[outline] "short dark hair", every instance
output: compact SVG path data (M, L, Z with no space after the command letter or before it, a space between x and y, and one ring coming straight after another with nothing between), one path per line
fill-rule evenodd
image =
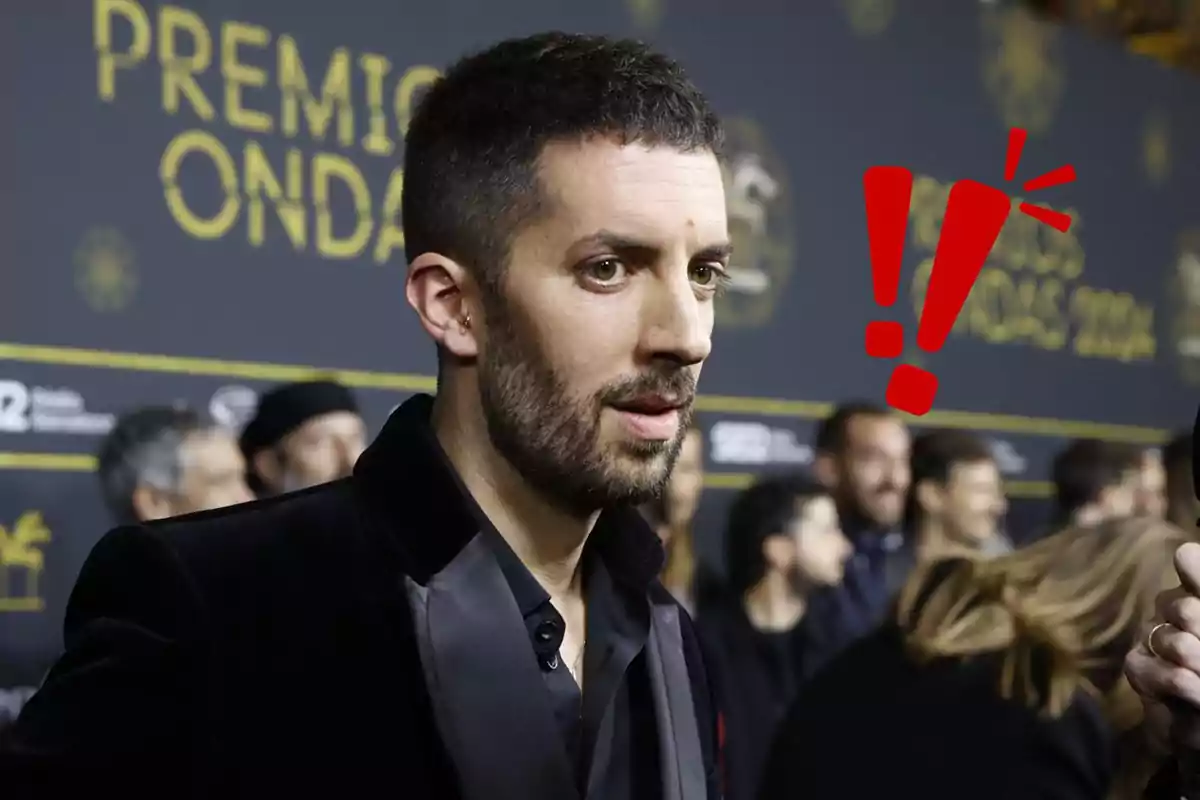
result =
M767 569L762 547L768 537L784 533L786 527L799 513L804 502L819 497L830 497L828 490L804 474L789 474L762 478L740 493L734 501L728 515L724 541L728 576L727 584L734 597L739 597L761 580Z
M952 470L956 465L995 461L993 452L985 439L971 432L949 429L940 429L923 433L914 439L910 458L911 480L906 512L906 523L911 526L919 521L921 510L917 500L917 486L923 481L930 480L944 487L948 483Z
M1093 439L1080 439L1072 442L1055 457L1052 466L1052 478L1055 488L1055 503L1059 523L1065 522L1079 509L1098 500L1104 490L1119 484L1129 472L1141 468L1144 450L1134 445L1120 442L1109 442Z
M190 434L209 430L214 426L213 422L195 410L182 407L145 407L123 414L101 443L98 454L98 473L104 502L118 524L133 524L139 521L133 503L134 492L140 484L148 484L167 491L177 488L183 470L179 458L179 448Z
M542 208L536 165L546 145L555 141L577 141L593 135L682 149L719 151L723 134L718 117L678 64L637 41L549 31L525 38L507 40L455 63L430 88L419 103L407 133L402 218L408 261L425 252L438 252L464 264L485 287L494 287L503 273L513 235Z
M820 422L817 428L815 442L815 451L834 454L843 452L847 443L849 426L854 419L862 416L875 417L888 417L893 415L887 408L868 401L854 401L838 405L831 414Z
M995 460L991 448L985 439L971 432L956 430L934 430L922 434L914 440L911 457L911 473L913 486L923 480L931 480L943 485L948 482L953 467L960 464L975 463Z

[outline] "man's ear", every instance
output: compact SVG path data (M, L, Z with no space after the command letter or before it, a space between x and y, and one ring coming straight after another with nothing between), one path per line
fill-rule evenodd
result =
M426 253L419 256L409 264L405 287L406 300L416 312L423 327L440 347L458 358L469 359L478 356L478 344L475 334L481 312L474 301L473 284L467 271L462 265L436 253Z
M818 452L815 456L812 469L813 477L828 490L832 491L837 489L838 477L835 460L832 454L824 452Z
M766 536L762 544L762 553L764 561L768 568L780 571L787 571L796 559L797 551L796 543L787 535L780 533Z
M925 513L938 513L944 508L943 488L932 480L921 480L915 486L913 491L919 508Z
M135 515L139 521L147 522L165 518L172 515L172 508L168 499L158 490L145 484L138 484L131 498L131 502Z
M253 470L263 483L273 491L277 491L282 481L282 467L279 457L269 447L256 452L252 459Z

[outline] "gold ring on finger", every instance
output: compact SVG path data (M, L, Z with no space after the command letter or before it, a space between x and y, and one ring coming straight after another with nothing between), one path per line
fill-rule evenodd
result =
M1163 656L1155 649L1153 638L1156 633L1161 629L1169 626L1169 623L1164 622L1156 625L1150 630L1146 640L1146 646L1151 655L1162 660Z

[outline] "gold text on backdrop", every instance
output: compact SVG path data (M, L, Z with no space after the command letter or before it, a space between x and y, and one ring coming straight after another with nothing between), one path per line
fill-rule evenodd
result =
M199 128L183 129L164 145L159 173L168 209L181 230L196 239L223 239L243 219L248 243L260 248L268 238L268 208L272 209L294 251L312 250L325 259L350 259L368 253L376 263L385 264L404 243L399 214L403 181L403 167L392 166L383 184L343 154L325 151L308 154L294 143L300 136L320 145L332 137L341 150L357 148L368 155L395 159L420 91L441 74L434 66L418 65L393 75L392 61L381 55L338 48L326 55L321 72L306 66L294 37L243 21L208 22L192 9L163 4L153 14L135 0L93 0L98 97L111 104L118 100L119 74L153 64L159 72L162 112L172 116L187 114L207 125L220 121L232 129L259 136L231 144L226 135ZM221 197L217 203L205 202L202 168L218 181Z

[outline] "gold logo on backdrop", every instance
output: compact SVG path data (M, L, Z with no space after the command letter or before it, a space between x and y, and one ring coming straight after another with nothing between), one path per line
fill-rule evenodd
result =
M730 267L731 289L717 301L716 324L728 327L758 327L769 321L780 298L793 265L794 251L793 207L786 166L770 146L758 125L749 119L736 118L726 121L726 146L721 168L725 184L730 231L735 252Z
M1167 296L1175 304L1171 336L1182 376L1189 383L1200 384L1200 228L1195 228L1187 231L1181 236L1175 269L1171 275Z
M634 25L639 31L646 32L655 30L661 21L664 14L666 0L626 0L627 7L632 17Z
M854 31L863 36L873 36L882 33L888 26L892 20L895 10L895 0L842 0L842 5L850 24Z
M1052 122L1064 89L1065 79L1057 52L1057 31L1050 25L1041 23L1029 12L1019 7L989 11L984 14L984 82L993 99L1006 126L1023 128L1032 133L1043 133Z
M1143 131L1142 148L1143 167L1149 180L1154 184L1163 184L1170 173L1171 163L1170 129L1168 120L1163 113L1154 113L1148 117Z
M121 311L128 305L136 292L138 283L132 248L116 229L105 227L98 227L88 230L75 254L77 287L90 307L99 312Z
M40 593L39 581L44 565L42 546L51 541L51 532L44 523L41 512L32 511L24 513L8 531L0 525L0 612L43 611L45 605Z

